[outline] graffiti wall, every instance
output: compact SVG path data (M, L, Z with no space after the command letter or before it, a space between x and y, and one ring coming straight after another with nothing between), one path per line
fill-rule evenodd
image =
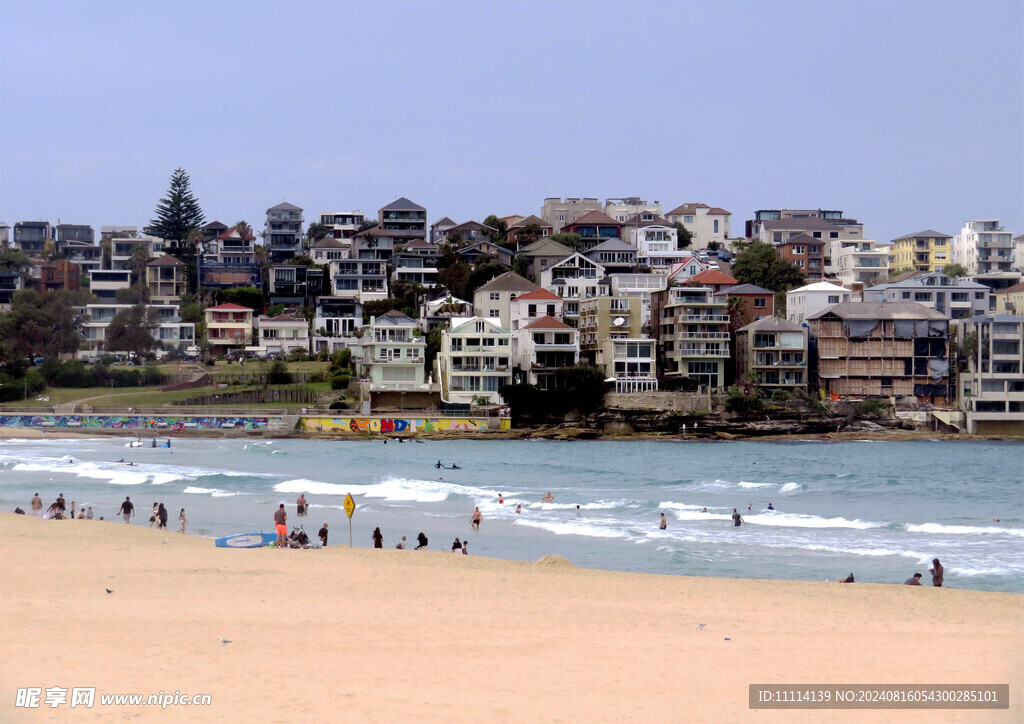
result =
M266 429L269 419L264 417L192 416L157 416L151 417L136 415L50 415L0 415L0 426L58 428L159 429L163 430L184 429Z
M439 431L470 431L479 432L488 430L486 418L399 418L361 417L339 417L335 418L310 417L301 419L301 430L315 432L385 433L412 433ZM507 418L501 421L507 423Z

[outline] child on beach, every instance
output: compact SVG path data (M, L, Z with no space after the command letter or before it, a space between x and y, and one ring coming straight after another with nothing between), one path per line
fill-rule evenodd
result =
M180 511L179 516L180 528L178 532L184 534L187 522L184 507Z

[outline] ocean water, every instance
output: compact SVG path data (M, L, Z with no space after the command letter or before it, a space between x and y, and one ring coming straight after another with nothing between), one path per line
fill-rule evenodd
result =
M126 439L96 438L0 441L0 510L27 509L36 491L48 506L60 493L110 520L127 494L137 504L137 522L146 525L152 503L165 502L175 531L179 508L186 508L190 533L211 537L273 528L272 515L280 502L286 502L290 523L302 524L313 539L323 522L329 523L331 545L348 545L350 525L342 506L346 492L357 500L351 530L355 546L370 547L373 527L380 526L387 546L425 531L432 550L448 550L456 536L470 541L469 553L531 562L547 554L561 555L580 566L647 573L831 581L853 572L858 581L900 583L916 571L930 584L929 561L938 556L946 568L946 587L1024 592L1024 444L1017 442L879 442L707 443L675 442L431 441L421 442L180 439L170 448L125 448ZM294 502L300 492L312 503L309 517L296 518ZM484 516L480 532L470 530L470 516L477 505ZM733 528L730 516L735 506L748 525ZM657 528L660 512L668 519L667 531ZM460 469L436 469L437 460ZM541 501L547 491L555 497L551 504Z

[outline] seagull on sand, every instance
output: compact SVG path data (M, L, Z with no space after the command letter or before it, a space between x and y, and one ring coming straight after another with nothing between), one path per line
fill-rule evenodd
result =
M106 593L108 594L112 594L113 592L111 589L107 588L105 588Z
M695 628L699 631L704 629L704 627L708 624L704 623L698 623Z
M225 645L230 643L233 641L220 637L218 637L218 641Z

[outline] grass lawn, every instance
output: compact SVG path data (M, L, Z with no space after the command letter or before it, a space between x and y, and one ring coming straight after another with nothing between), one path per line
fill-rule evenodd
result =
M98 388L49 388L41 395L51 397L47 403L33 399L3 403L0 407L12 409L40 408L49 410L52 406L83 399L104 395L101 399L94 400L86 404L96 407L145 407L169 405L174 402L191 398L257 389L259 386L230 385L226 387L210 386L163 393L160 387L153 386L134 388L114 388L113 394L110 387ZM226 402L219 406L263 408L294 408L312 405L294 402L236 403ZM274 386L277 389L310 389L320 394L330 392L330 385L325 383Z

